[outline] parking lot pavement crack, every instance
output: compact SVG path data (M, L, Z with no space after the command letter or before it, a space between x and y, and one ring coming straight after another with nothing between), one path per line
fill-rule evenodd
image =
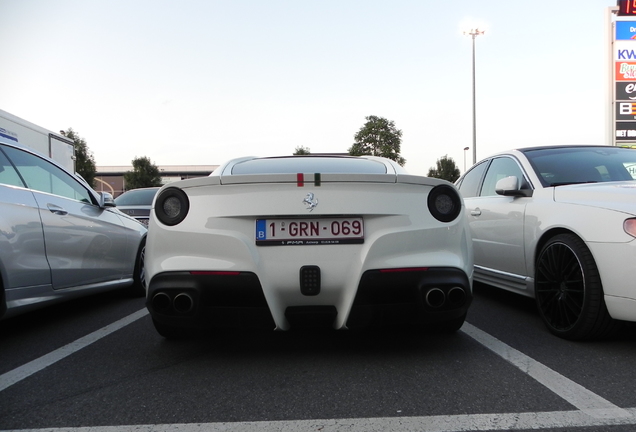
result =
M504 343L498 339L466 322L461 330L481 344L528 375L553 392L589 416L596 418L609 418L632 417L628 411L613 404L605 399L559 373Z

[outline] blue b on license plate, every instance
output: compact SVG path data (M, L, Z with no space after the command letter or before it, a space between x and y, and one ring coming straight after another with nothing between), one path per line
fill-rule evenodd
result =
M364 226L362 217L347 217L343 218L322 218L292 219L284 218L262 219L256 220L256 244L261 246L272 245L312 245L355 244L364 242Z

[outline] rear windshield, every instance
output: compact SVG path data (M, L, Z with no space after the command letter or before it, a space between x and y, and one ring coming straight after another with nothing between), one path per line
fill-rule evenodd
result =
M299 157L287 157L265 158L254 159L238 163L232 167L232 175L257 174L323 173L334 173L343 174L347 173L360 174L387 174L385 165L380 162L363 158L343 157L297 156Z
M155 189L148 189L132 190L125 193L115 198L115 202L117 206L144 205L151 205L154 197L159 188Z
M547 149L536 148L523 151L539 175L544 186L556 186L569 184L632 180L636 179L636 149L615 147L578 146L578 147L546 148Z

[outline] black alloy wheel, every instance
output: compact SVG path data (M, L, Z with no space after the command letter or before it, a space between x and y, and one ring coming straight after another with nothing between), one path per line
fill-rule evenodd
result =
M614 331L619 326L610 316L605 305L601 280L594 258L582 239L573 234L567 233L557 235L549 240L542 248L536 262L535 285L535 298L542 319L550 331L561 338L573 340L595 339L605 337Z

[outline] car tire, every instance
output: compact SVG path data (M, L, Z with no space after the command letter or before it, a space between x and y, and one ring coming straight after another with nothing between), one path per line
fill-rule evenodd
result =
M133 285L129 289L129 294L133 297L142 297L146 295L145 263L145 252L146 238L144 238L141 243L137 255L133 276L134 281Z
M583 240L574 234L564 233L555 236L547 241L538 255L535 269L535 299L541 318L551 333L562 338L572 340L598 339L606 337L618 329L619 323L611 318L606 308L600 275L593 256Z

